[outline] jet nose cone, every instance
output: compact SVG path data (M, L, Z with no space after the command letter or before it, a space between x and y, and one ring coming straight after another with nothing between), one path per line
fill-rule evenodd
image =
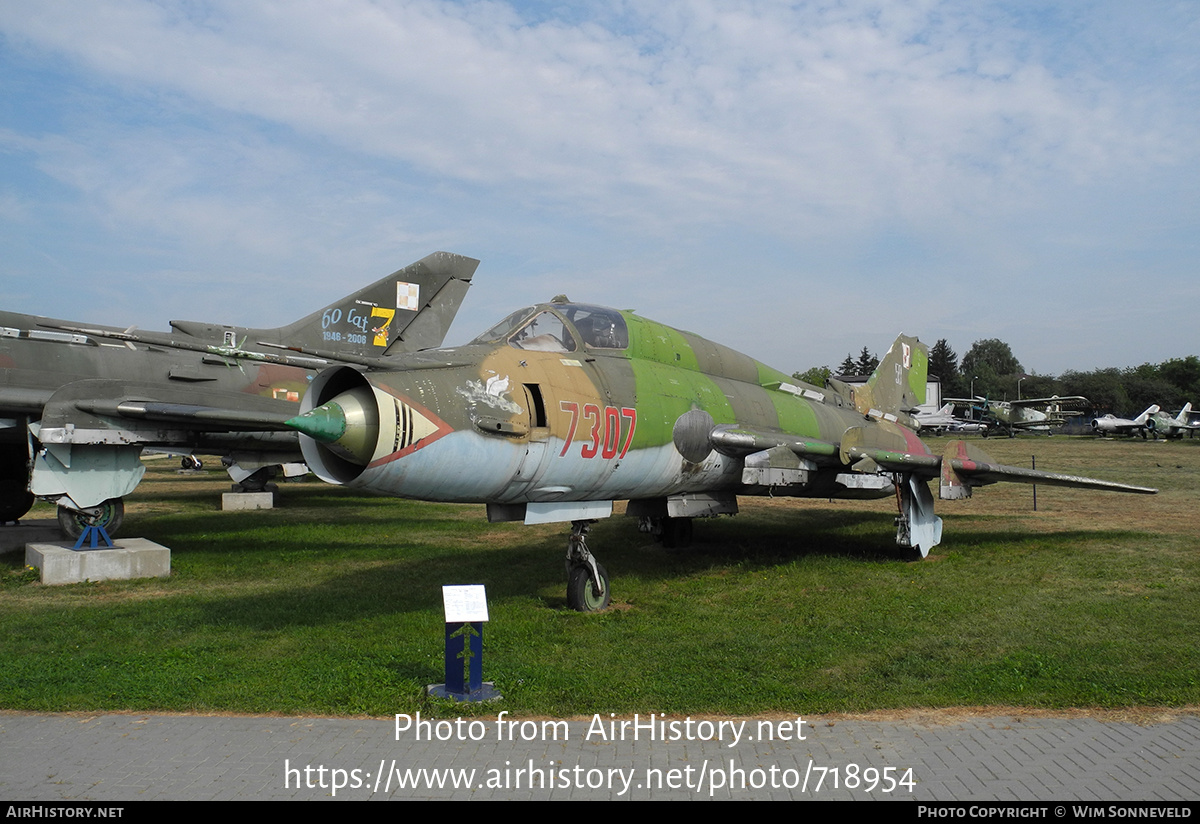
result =
M356 387L337 396L331 401L286 421L287 425L323 444L344 459L360 466L368 465L374 453L379 433L379 414L371 389L364 387Z
M346 419L343 409L338 403L330 402L286 421L286 425L323 443L335 442L346 433Z

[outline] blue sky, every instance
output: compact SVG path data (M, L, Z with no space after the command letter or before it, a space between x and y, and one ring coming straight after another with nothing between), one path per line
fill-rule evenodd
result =
M882 353L899 331L949 341L961 357L977 338L1005 339L1026 368L1043 374L1158 361L1200 352L1196 321L1200 300L1200 4L1161 2L654 2L179 2L0 3L0 308L161 330L172 317L266 326L292 320L439 248L481 258L475 284L447 342L461 343L513 309L564 292L573 299L618 306L725 343L789 371L838 362L864 345Z

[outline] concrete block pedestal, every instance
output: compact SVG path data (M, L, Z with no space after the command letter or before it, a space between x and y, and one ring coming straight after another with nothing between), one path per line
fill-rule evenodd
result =
M50 585L107 580L124 580L152 577L168 577L170 573L170 549L143 538L114 539L113 548L82 549L74 551L72 543L31 543L26 546L25 564L40 569L41 583Z
M274 492L241 493L228 492L222 494L222 511L239 511L269 509L274 508Z

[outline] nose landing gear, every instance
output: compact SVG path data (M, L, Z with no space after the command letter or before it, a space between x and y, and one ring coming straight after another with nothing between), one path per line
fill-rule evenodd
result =
M586 543L586 534L593 520L572 521L572 531L568 540L566 564L568 576L567 599L568 606L574 610L584 612L600 611L608 607L612 601L608 574L604 567L591 554Z

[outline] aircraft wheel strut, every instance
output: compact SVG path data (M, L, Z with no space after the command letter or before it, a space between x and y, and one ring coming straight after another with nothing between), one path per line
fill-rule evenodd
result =
M88 526L102 526L110 537L114 537L123 523L124 509L122 498L114 498L103 502L98 508L99 512L95 515L79 512L60 505L57 510L57 516L60 529L64 536L70 540L76 540Z
M607 572L591 553L586 544L586 534L592 522L587 520L572 521L572 532L569 538L567 550L567 568L568 576L567 601L569 608L577 611L588 612L603 610L611 604L611 590Z

